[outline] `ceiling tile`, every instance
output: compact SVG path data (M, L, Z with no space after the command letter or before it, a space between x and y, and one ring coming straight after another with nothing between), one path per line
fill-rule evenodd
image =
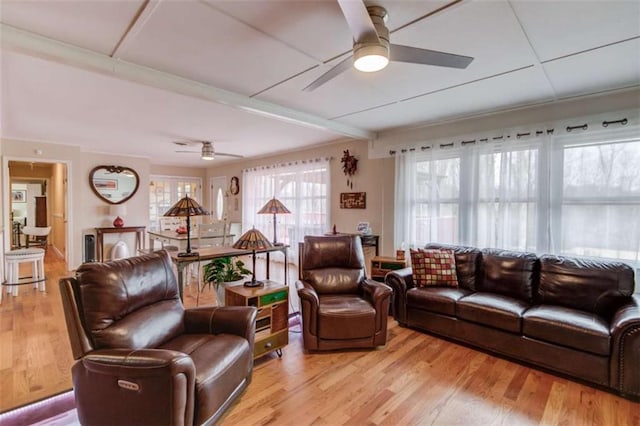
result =
M375 73L363 73L350 69L309 94L301 90L330 67L310 71L263 93L259 97L266 100L331 118L402 100L419 94L431 92L534 64L536 60L510 8L503 2L468 3L428 18L393 34L392 39L394 43L473 56L475 61L465 70L392 62L382 71ZM368 124L368 128L379 124L375 122ZM500 31L488 31L492 28L500 28ZM424 116L422 120L428 120L432 117Z
M545 61L555 58L616 42L640 35L640 4L639 0L623 1L616 0L598 1L587 0L565 1L546 1L516 0L511 3L541 61Z
M353 125L364 127L376 131L398 127L432 123L441 120L459 118L467 116L490 112L553 99L553 92L540 67L532 67L523 70L420 97L382 108L368 111L341 118L340 121Z
M328 60L352 49L352 36L344 17L336 0L261 1L230 1L204 0L216 8L304 53L320 62ZM449 3L445 0L417 1L409 1L377 0L375 4L386 8L389 16L387 26L392 30L429 13Z
M315 60L227 15L202 2L167 1L158 5L138 33L133 36L122 50L121 58L132 62L247 95L252 94L316 64Z
M167 164L205 166L198 156L176 154L172 141L186 139L213 140L218 151L250 156L260 155L336 140L340 135L316 129L297 125L252 114L224 105L192 98L28 56L10 52L2 52L2 104L11 108L2 107L2 137L54 142L83 146L88 151L119 153L123 155L150 156L156 164Z
M126 31L144 0L116 1L87 1L79 0L57 1L35 0L24 1L20 0L1 0L0 5L0 19L3 23L104 54L111 54Z
M550 80L559 98L580 94L592 93L637 85L640 85L640 38L628 41L549 62L543 65Z

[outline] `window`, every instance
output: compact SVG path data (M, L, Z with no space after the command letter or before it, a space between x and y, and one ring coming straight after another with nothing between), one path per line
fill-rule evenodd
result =
M201 202L201 179L193 177L179 177L157 176L151 176L150 189L149 218L149 230L160 230L160 217L172 206L180 199L187 195Z
M460 158L449 158L438 160L418 162L416 166L417 178L416 221L416 231L419 241L437 241L452 243L458 240L459 200Z
M562 204L560 228L561 241L560 250L562 254L591 256L620 259L624 261L638 262L640 249L640 140L624 142L565 146L563 152Z
M256 214L268 200L275 197L285 205L292 213L288 214L276 215L276 222L277 241L290 245L290 251L294 260L297 255L297 243L303 241L305 235L322 234L328 230L330 221L329 214L330 210L329 199L330 190L329 185L329 159L316 159L312 160L244 170L243 175L243 226L245 231L253 226L262 231L273 242L273 214Z
M480 247L494 247L515 250L617 259L640 267L640 138L636 129L612 130L552 137L545 132L537 132L536 137L470 144L454 148L430 149L426 152L409 152L396 156L396 245L407 244L420 247L429 242L464 244Z
M523 251L530 251L536 249L538 181L538 149L527 146L518 146L506 151L502 145L497 145L488 151L481 149L477 156L477 176L470 176L478 179L477 192L475 235L470 238L478 247L497 247Z

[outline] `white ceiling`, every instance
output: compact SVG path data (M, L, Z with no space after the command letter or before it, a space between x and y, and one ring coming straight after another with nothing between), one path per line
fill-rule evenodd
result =
M176 154L172 141L185 139L212 140L217 151L253 157L326 143L347 137L374 138L377 132L447 120L640 85L640 1L499 1L464 1L450 5L445 1L369 0L388 9L392 42L475 57L471 65L464 70L392 62L386 69L370 75L350 70L310 93L301 90L351 51L351 34L335 0L196 1L2 0L0 7L2 27L0 115L1 137L80 145L86 150L149 157L154 164L210 166L196 154Z

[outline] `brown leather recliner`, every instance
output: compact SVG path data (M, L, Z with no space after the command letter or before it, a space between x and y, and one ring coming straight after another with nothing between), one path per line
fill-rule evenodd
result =
M230 404L248 385L252 376L256 307L204 307L185 310L179 296L175 275L167 251L161 251L150 254L112 262L83 264L77 271L76 276L60 279L61 295L74 358L78 361L71 368L78 416L81 424L102 425L130 424L135 425L175 425L210 424L216 421Z
M382 283L366 279L363 249L359 236L305 236L301 259L301 279L296 284L301 304L304 347L309 350L326 350L373 347L386 345L388 309L392 292L390 287Z

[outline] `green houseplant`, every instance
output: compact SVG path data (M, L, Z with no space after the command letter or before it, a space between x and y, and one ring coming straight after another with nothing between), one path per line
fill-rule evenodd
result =
M246 276L252 272L244 267L244 262L237 260L234 261L232 257L216 258L203 266L203 282L202 289L206 286L214 286L219 304L224 305L224 297L225 283L243 280Z

